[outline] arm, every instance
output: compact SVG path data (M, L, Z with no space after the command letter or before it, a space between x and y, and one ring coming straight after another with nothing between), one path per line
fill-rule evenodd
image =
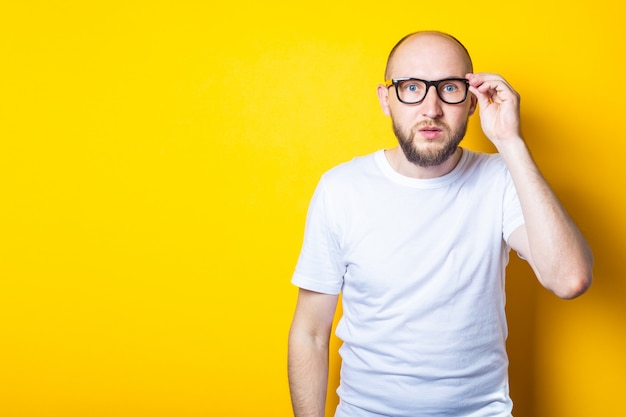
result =
M288 372L291 397L295 417L323 417L325 413L326 396L328 381L328 354L330 333L337 304L338 296L318 293L300 289L296 309L289 334L288 351Z
M527 259L541 284L561 298L573 298L584 293L591 284L592 276L593 257L590 248L579 230L557 199L535 164L521 135L519 109L519 95L497 74L468 74L470 90L479 100L481 125L485 134L494 144L509 169L518 194L525 220L525 224L513 232L509 239L509 245Z

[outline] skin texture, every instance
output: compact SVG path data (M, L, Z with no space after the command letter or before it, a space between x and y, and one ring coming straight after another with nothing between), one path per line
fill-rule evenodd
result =
M587 242L557 199L532 159L520 130L520 97L500 75L488 73L472 73L471 61L464 48L450 36L436 32L422 32L407 37L394 51L387 66L386 78L411 77L429 80L457 77L469 79L471 93L464 103L452 105L442 102L431 88L423 102L409 106L398 101L393 87L388 88L382 84L376 89L383 113L391 117L394 131L402 145L386 151L386 157L396 171L408 177L419 178L436 178L448 173L457 165L462 153L458 143L464 134L468 118L479 108L482 130L495 146L508 167L516 187L526 223L513 232L508 244L528 261L541 284L559 297L567 299L577 297L586 291L592 280L593 257ZM322 294L300 289L296 308L289 336L288 369L293 408L296 417L324 417L328 374L328 348L331 327L337 303L337 295ZM403 147L423 156L419 162L407 157Z

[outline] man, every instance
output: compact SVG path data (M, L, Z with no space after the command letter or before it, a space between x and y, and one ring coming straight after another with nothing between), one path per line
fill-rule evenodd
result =
M509 394L505 343L507 332L504 309L504 271L511 248L528 261L541 284L561 298L573 298L583 293L592 282L592 255L586 241L557 200L532 159L520 132L519 96L499 74L474 73L469 55L459 40L439 32L417 32L402 39L391 52L385 73L386 84L377 88L382 111L391 118L399 147L356 159L324 174L310 204L303 248L292 281L300 290L289 338L289 379L294 412L297 417L324 416L327 385L329 336L340 291L344 312L336 332L343 341L339 403L335 417L511 416L512 404ZM499 153L488 155L459 148L469 118L479 106L482 129Z

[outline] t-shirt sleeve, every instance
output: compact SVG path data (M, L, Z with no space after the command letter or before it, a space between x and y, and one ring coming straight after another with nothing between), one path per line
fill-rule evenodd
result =
M301 288L317 292L329 294L339 294L343 284L343 278L346 268L341 256L340 247L337 237L336 224L333 220L330 199L323 177L316 189L308 209L303 246L291 282Z
M507 169L506 176L506 186L504 196L503 229L503 237L507 244L511 234L519 227L526 223L525 222L517 193L512 179L510 174Z

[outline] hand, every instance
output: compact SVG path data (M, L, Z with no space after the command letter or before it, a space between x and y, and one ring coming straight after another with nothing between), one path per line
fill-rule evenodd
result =
M518 93L500 76L496 74L484 73L466 74L470 87L470 92L476 96L478 101L482 129L486 136L493 142L496 147L504 141L517 138L521 138L520 125L520 113L519 108L520 98Z

